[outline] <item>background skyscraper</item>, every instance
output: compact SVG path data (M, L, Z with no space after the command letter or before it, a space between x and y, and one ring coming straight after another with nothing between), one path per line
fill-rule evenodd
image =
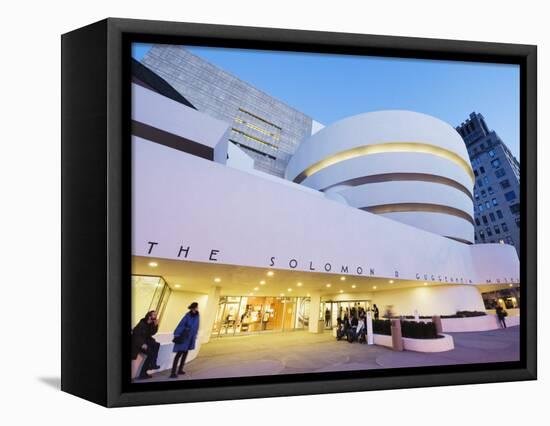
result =
M472 112L467 120L456 127L466 144L476 179L474 190L475 236L475 243L502 243L514 245L519 257L520 243L520 164L494 130L489 129L482 114Z

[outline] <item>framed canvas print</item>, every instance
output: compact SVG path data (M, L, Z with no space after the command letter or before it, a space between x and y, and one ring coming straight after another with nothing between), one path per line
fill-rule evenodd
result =
M62 390L107 406L120 406L536 379L536 46L117 19L107 19L62 36Z

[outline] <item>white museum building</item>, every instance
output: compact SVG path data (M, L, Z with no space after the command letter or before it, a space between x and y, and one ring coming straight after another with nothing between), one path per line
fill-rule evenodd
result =
M474 175L463 139L452 126L434 117L411 111L373 111L353 116L324 127L319 126L296 147L282 178L254 169L254 159L227 138L232 125L134 82L132 86L132 326L152 308L160 311L160 333L169 337L191 301L198 301L201 314L200 343L207 343L211 337L246 333L306 329L315 333L331 327L342 310L356 305L369 309L376 303L382 315L387 309L396 315L451 315L459 311L485 311L483 292L519 288L519 261L514 246L503 244L474 244L473 198ZM251 137L260 137L270 123L257 111L250 115L258 120L249 124Z

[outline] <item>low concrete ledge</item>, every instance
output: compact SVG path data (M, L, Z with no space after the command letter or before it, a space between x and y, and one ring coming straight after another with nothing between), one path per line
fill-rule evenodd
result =
M442 334L443 337L434 339L421 339L403 338L403 344L405 350L420 352L443 352L455 349L454 348L454 341L451 335ZM392 336L386 335L374 334L374 344L387 347L392 348Z
M169 333L159 333L154 336L155 340L160 343L159 354L158 352L157 363L161 368L155 371L157 372L165 370L171 369L174 356L173 349L173 341L172 343L173 334ZM145 357L143 354L138 354L137 360L132 360L132 378L137 378L141 371ZM186 364L195 359L198 354L200 347L199 339L196 340L196 349L189 351L186 361ZM148 372L152 374L152 371Z

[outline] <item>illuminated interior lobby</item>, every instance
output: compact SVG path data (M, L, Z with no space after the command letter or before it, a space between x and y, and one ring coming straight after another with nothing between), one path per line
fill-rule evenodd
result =
M473 199L473 173L464 143L453 127L431 116L409 111L378 111L350 117L318 130L300 144L287 164L284 179L254 170L254 161L226 138L230 125L140 85L132 84L133 107L132 164L132 325L153 308L160 313L159 339L170 342L173 330L191 302L198 301L201 318L197 350L189 357L190 361L211 338L266 332L301 330L318 333L335 325L337 315L348 307L377 305L382 316L388 307L396 315L451 315L459 311L486 311L483 293L510 291L513 305L519 297L519 261L514 247L504 244L474 244ZM330 320L324 320L328 308Z

